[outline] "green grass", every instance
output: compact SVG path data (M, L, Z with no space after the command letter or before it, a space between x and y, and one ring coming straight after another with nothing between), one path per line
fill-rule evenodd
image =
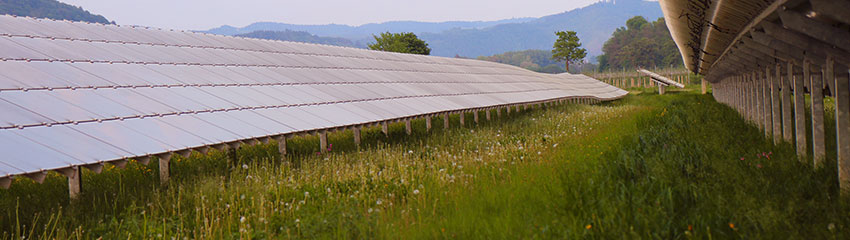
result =
M171 165L173 181L166 187L159 186L155 161L147 166L132 162L127 169L109 168L99 175L84 171L84 189L80 201L67 202L66 181L54 173L41 185L26 179L15 180L11 189L0 191L0 233L0 238L100 238L448 238L505 239L528 238L827 238L846 239L850 220L847 199L837 195L834 157L827 158L827 168L815 169L797 159L792 144L773 145L758 129L742 120L733 110L689 89L662 96L638 92L622 100L594 106L572 105L535 109L486 121L482 112L480 125L472 123L472 114L466 115L467 128L457 127L458 116L453 116L451 130L442 130L442 119L434 118L434 130L426 134L423 121L414 121L414 135L406 136L402 124L393 124L388 138L377 128L364 129L362 149L354 147L350 131L329 134L333 152L318 155L318 140L312 136L295 138L288 142L290 154L281 162L276 143L246 147L234 153L219 152L174 159Z

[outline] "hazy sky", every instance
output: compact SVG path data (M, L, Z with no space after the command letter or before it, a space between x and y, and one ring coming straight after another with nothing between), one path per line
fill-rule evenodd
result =
M96 14L100 14L122 25L138 25L187 30L204 30L226 24L239 27L260 21L284 22L298 24L327 24L332 23L352 25L400 20L409 20L435 22L457 20L494 20L524 17L538 17L562 12L589 5L600 0L415 0L246 0L59 0L72 5L79 6Z

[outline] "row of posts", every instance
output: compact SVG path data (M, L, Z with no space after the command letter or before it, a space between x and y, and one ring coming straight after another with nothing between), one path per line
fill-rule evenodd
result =
M850 81L850 71L847 66L839 65L830 56L818 67L808 58L801 63L792 61L764 66L750 72L739 73L716 84L714 94L717 100L734 108L745 118L763 130L766 137L771 138L776 145L784 141L796 145L796 150L802 162L812 156L814 168L823 168L826 151L824 121L824 94L826 89L835 99L835 112L838 179L843 194L850 193ZM808 99L811 103L811 135L807 135L806 104L806 88L810 93ZM808 149L807 140L811 136L812 149Z
M642 88L655 87L659 84L649 78L648 76L633 76L635 77L616 78L602 79L602 81L619 88ZM688 75L679 75L670 77L670 79L681 84L687 85L688 81Z
M288 134L272 137L267 137L245 141L239 141L192 149L156 155L159 162L160 183L165 184L170 180L169 164L174 153L188 158L193 151L205 154L212 148L224 151L229 149L234 150L243 145L250 145L262 143L268 144L273 140L278 141L278 150L282 158L286 156L287 152L286 145L287 139L297 136L297 134ZM361 144L361 132L364 127L379 125L383 133L388 137L390 123L400 121L405 123L405 130L408 135L412 135L412 128L411 121L420 118L424 118L426 122L426 132L430 132L432 128L432 116L442 116L444 129L449 129L450 123L450 114L459 114L459 124L462 128L466 124L465 115L468 111L455 111L450 112L399 119L364 125L359 125L340 129L352 129L355 145L359 148ZM518 113L529 108L572 103L577 104L596 104L602 101L592 98L564 98L546 101L506 105L495 107L471 110L473 114L473 121L479 124L479 112L484 111L484 119L491 120L493 110L496 117L501 117L503 112L508 116L513 112ZM68 177L70 199L77 199L82 190L80 167L73 167L58 171ZM319 145L321 153L328 153L328 133L338 129L311 131L310 133L319 136ZM85 166L98 174L102 168L103 164ZM109 162L121 168L126 167L127 160ZM149 156L136 159L139 163L147 164L153 157ZM44 180L44 175L35 176L27 176L40 182Z

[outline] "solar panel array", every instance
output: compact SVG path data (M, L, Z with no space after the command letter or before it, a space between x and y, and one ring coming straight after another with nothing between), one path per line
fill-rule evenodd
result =
M638 69L637 71L640 73L644 74L651 77L652 79L669 86L670 85L675 86L679 88L684 88L686 87L682 84L668 78L656 73L649 71L645 69Z
M251 39L131 26L106 25L6 16L0 16L0 151L0 180L7 181L15 176L108 162L287 134L345 127L440 113L569 98L617 99L625 95L625 91L582 75L550 75L536 73L512 66L482 61L393 53L311 44Z

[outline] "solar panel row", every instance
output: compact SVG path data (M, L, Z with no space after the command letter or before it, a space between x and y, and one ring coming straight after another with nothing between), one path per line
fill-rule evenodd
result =
M0 150L5 153L0 160L0 183L8 182L11 177L140 157L211 147L283 135L349 127L435 114L571 98L615 99L626 95L625 91L581 75L551 75L534 73L517 67L481 61L392 53L310 44L250 39L157 29L0 16L0 117Z

